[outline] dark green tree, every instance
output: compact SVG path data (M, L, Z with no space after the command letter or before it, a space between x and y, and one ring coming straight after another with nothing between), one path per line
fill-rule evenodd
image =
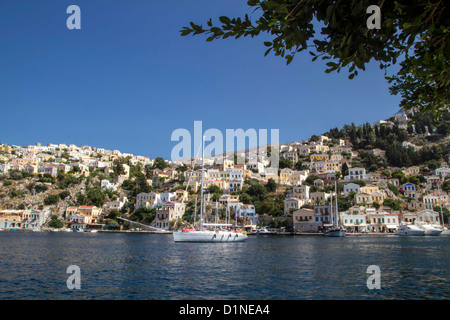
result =
M220 24L214 25L210 18L205 27L191 22L189 27L185 27L180 31L182 36L206 33L208 42L217 39L248 37L256 37L266 33L269 38L264 43L266 48L265 56L272 51L277 56L284 57L288 65L297 53L309 51L313 61L319 59L328 60L326 73L348 68L350 80L371 61L377 61L381 69L387 71L390 66L401 60L399 71L391 77L386 77L391 84L390 93L402 95L401 107L407 110L414 108L420 111L448 112L450 77L450 44L448 40L450 20L449 8L444 0L411 0L381 1L379 5L382 26L371 28L367 23L374 11L366 11L374 2L369 0L341 1L313 0L249 0L247 3L256 18L253 22L247 13L243 17L231 18L224 16L219 17Z

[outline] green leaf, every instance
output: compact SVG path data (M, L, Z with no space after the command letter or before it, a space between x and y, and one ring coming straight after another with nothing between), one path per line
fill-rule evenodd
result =
M230 23L230 19L229 18L225 16L221 16L220 18L219 16L219 20L224 24L228 24Z
M285 57L287 61L286 64L288 65L292 62L293 58L293 56L291 55L286 55Z

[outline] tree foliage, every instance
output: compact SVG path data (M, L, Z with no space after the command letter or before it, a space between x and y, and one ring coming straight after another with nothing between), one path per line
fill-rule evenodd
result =
M401 60L400 69L396 75L386 77L391 84L390 93L401 95L403 99L400 106L406 110L416 108L420 111L448 112L450 77L449 57L450 45L449 38L450 12L444 0L411 0L383 1L379 3L381 14L381 28L368 28L366 21L371 17L372 12L366 10L375 3L369 0L342 1L312 0L250 0L246 3L252 9L253 15L259 14L253 22L247 13L242 17L232 18L221 16L218 25L214 25L211 18L207 22L207 28L192 22L180 31L182 36L206 33L208 41L227 38L254 37L267 34L271 37L271 41L265 41L266 55L272 51L277 56L284 57L289 65L297 53L309 51L313 61L318 59L327 60L325 73L348 69L350 79L354 78L360 70L365 70L366 64L373 60L379 63L379 67L387 72L389 67Z

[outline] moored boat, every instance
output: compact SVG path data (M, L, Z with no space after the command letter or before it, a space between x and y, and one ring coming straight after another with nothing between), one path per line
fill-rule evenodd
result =
M335 227L327 228L329 229L325 230L323 235L325 236L332 237L344 237L346 233L344 229L340 227L336 226Z
M204 210L204 200L203 196L204 188L204 144L205 136L203 136L201 145L202 151L202 169L201 180L200 215L200 223L199 230L195 229L189 229L185 228L174 232L172 234L174 242L239 242L247 240L248 237L245 231L239 230L235 230L231 231L218 229L212 230L205 229L203 222Z
M442 230L438 228L428 224L422 224L417 226L424 231L424 235L433 236L439 236L442 232Z
M218 230L196 230L192 231L181 231L173 232L173 238L175 242L237 242L244 241L248 238L247 234L243 232L239 232Z
M264 227L260 229L257 229L257 234L260 235L271 235L276 234L272 231L268 229L270 228L266 227Z
M406 236L423 236L425 233L425 231L418 227L414 225L400 225L399 228L396 229L394 233L395 235Z
M346 232L345 228L339 225L339 215L337 199L337 184L335 180L335 190L336 196L335 205L334 216L333 213L333 197L332 193L330 198L331 206L330 204L331 210L331 214L330 212L332 225L329 227L325 227L325 229L323 235L329 237L345 237L346 233Z

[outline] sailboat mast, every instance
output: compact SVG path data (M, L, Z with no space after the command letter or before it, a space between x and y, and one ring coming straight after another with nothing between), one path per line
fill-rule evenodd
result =
M332 226L334 224L333 209L333 198L332 189L330 192L331 197L330 198L331 203L330 201L330 210L331 208L330 212L331 222Z
M201 217L200 222L200 229L204 228L203 227L203 217L204 207L203 202L204 200L203 195L203 191L204 173L204 136L202 135L202 162L201 181L201 202L200 213Z
M338 206L337 189L337 183L335 179L335 197L336 195L335 201L336 199L335 204L336 208L335 212L336 216L337 225L339 225L339 217Z
M218 222L218 204L216 200L216 207L215 214L216 212L215 219L216 221L215 222L217 226Z
M195 201L194 216L194 226L195 228L196 218L196 214L197 202L197 198L195 198L196 200Z
M444 232L444 223L442 207L441 195L440 186L440 179L438 183L439 200L440 212L442 225L442 229Z

